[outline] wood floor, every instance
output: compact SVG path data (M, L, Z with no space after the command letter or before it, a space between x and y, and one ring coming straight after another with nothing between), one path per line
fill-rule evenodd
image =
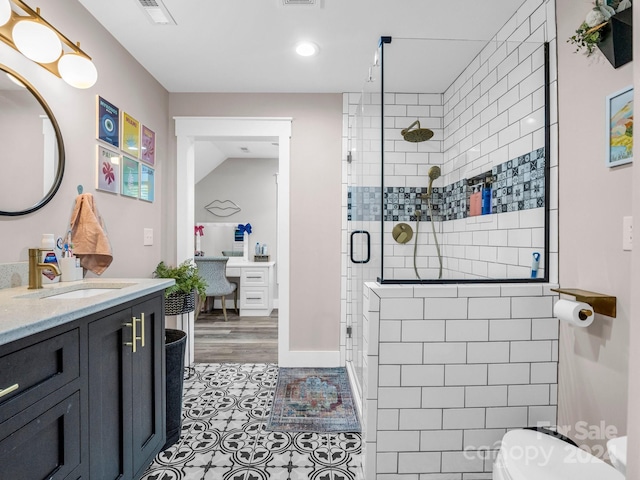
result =
M196 363L277 363L277 337L278 315L277 310L273 311L270 317L239 317L232 308L227 310L228 321L225 322L222 310L214 310L209 313L199 313L195 326L194 353Z

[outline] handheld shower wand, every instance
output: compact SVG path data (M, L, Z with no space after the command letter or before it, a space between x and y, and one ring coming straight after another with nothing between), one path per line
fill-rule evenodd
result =
M427 193L420 196L420 198L427 201L428 212L432 229L432 231L439 261L439 274L438 279L442 279L442 257L435 229L435 225L433 221L432 203L431 199L432 195L432 185L434 180L438 179L441 175L441 170L439 166L432 166L428 172L429 181L428 186ZM415 264L415 260L417 245L417 224L416 226L416 244L414 250L414 269L419 280L420 278ZM417 222L419 222L421 218L421 212L416 210Z
M432 182L441 176L441 170L439 166L433 166L428 170L429 181L427 193L427 200L431 197L432 191Z

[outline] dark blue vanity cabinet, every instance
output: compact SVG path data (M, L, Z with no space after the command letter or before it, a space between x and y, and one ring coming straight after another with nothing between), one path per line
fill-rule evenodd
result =
M0 479L118 479L123 480L140 478L165 442L164 308L163 291L151 294L0 346Z

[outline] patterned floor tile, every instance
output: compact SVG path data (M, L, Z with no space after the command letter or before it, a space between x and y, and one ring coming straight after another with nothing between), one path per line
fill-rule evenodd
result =
M182 435L177 443L158 455L143 477L144 480L361 480L358 476L362 444L360 435L352 433L321 434L304 432L296 433L269 431L266 426L277 381L278 367L273 364L195 364L184 384Z

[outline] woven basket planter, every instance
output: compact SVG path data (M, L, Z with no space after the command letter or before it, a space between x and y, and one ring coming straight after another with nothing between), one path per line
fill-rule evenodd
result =
M165 315L180 315L194 311L196 306L196 292L194 289L190 294L178 293L173 293L165 298Z

